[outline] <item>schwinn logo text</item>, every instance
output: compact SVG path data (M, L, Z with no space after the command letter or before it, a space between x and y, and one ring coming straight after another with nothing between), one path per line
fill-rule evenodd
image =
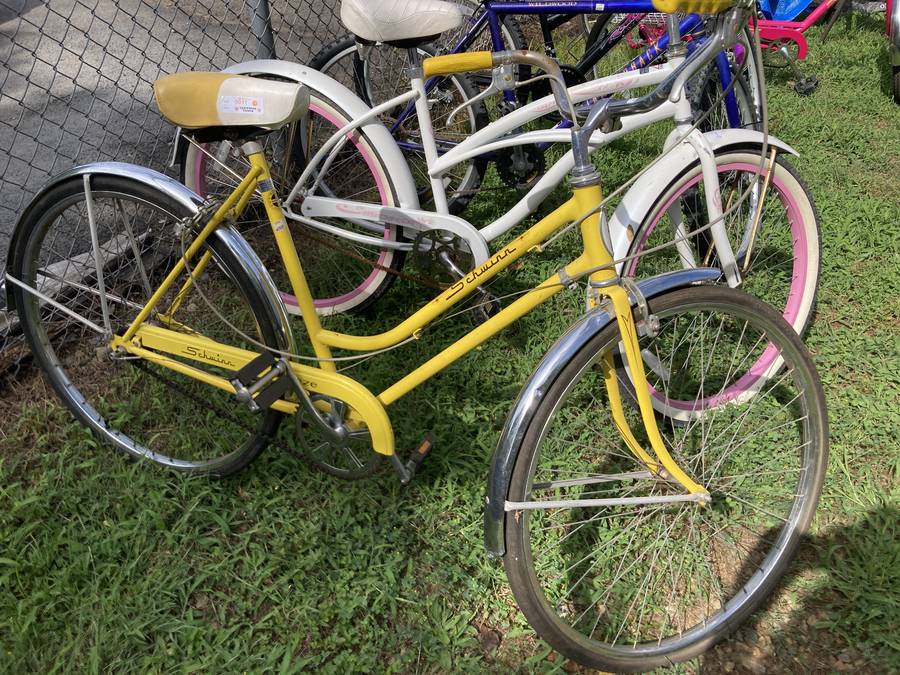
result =
M220 354L214 352L210 352L205 349L191 346L186 346L184 352L187 356L205 361L217 363L232 368L236 368L235 364Z
M500 262L506 258L512 253L517 250L515 246L504 249L495 255L480 267L467 274L464 278L456 282L450 287L451 293L447 296L447 300L450 300L468 285L473 283Z

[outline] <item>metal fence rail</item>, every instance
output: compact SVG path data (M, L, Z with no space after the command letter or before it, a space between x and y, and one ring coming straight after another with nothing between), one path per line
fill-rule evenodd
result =
M339 0L277 0L270 6L267 0L11 0L0 0L0 252L0 260L5 260L9 239L17 216L40 186L52 175L76 164L105 159L132 162L165 171L174 129L160 117L152 101L152 84L160 75L186 70L219 70L230 64L256 57L272 57L303 61L340 32ZM5 312L5 289L0 294L0 376L14 374L22 341L15 328L15 317Z

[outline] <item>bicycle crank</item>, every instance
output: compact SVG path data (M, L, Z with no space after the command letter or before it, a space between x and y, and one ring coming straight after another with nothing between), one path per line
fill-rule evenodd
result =
M377 470L383 458L372 447L368 430L349 427L346 419L349 406L342 400L321 394L309 395L300 383L286 358L276 359L270 352L265 352L251 361L237 372L231 382L235 389L236 398L254 412L269 408L274 402L291 394L299 399L299 408L294 418L302 457L323 472L349 480L367 477Z
M314 393L310 398L312 409L302 408L295 417L297 437L304 459L323 472L346 480L356 480L370 476L377 471L383 460L383 456L373 451L368 430L350 428L346 422L347 404L339 399Z

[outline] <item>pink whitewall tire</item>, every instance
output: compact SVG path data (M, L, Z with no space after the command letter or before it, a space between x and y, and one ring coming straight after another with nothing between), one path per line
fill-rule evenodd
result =
M355 244L350 240L291 222L300 258L319 314L328 315L363 311L377 300L390 286L403 263L404 252L392 248ZM363 133L351 131L336 160L331 164L318 189L324 195L390 206L397 205L396 193L382 159ZM293 132L293 146L290 153L295 163L288 178L278 175L289 130L278 131L263 139L267 150L280 197L286 198L303 167L303 162L333 133L351 119L337 104L317 92L311 92L309 115ZM239 173L248 165L237 149L225 141L203 144L202 150L190 144L185 154L182 179L185 185L204 197L227 191L237 180L208 156L207 152ZM298 315L299 308L283 269L268 226L251 207L247 223L242 223L242 231L266 263L282 291L282 297L289 312ZM395 226L385 226L380 235L385 242L397 242L400 234ZM346 221L324 219L330 224L351 227ZM365 232L379 238L379 233Z
M765 203L742 284L743 289L763 299L778 310L795 331L802 335L812 318L817 292L820 262L818 213L807 188L790 165L779 156L773 167L773 173L765 197ZM690 211L700 212L692 226L703 226L706 222L700 168L698 164L685 172L667 188L636 235L629 254L633 255L671 238L671 223L680 215L691 230ZM654 391L654 405L658 411L676 420L688 421L706 410L730 403L742 402L753 396L784 364L772 349L767 349L745 370L735 373L733 383L715 396L687 402L666 399ZM758 172L759 156L750 152L735 151L717 156L723 207L729 208ZM692 265L670 250L627 261L624 274L640 278L679 266L688 268ZM725 221L729 236L742 269L745 263L754 206L748 201ZM694 238L695 265L715 266L715 255L703 238ZM661 364L645 363L645 367L663 369Z

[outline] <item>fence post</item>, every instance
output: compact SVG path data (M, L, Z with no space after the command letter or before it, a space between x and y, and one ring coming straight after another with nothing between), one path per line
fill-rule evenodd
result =
M276 57L269 4L268 0L247 0L247 4L251 14L251 33L257 40L256 59L275 59Z

